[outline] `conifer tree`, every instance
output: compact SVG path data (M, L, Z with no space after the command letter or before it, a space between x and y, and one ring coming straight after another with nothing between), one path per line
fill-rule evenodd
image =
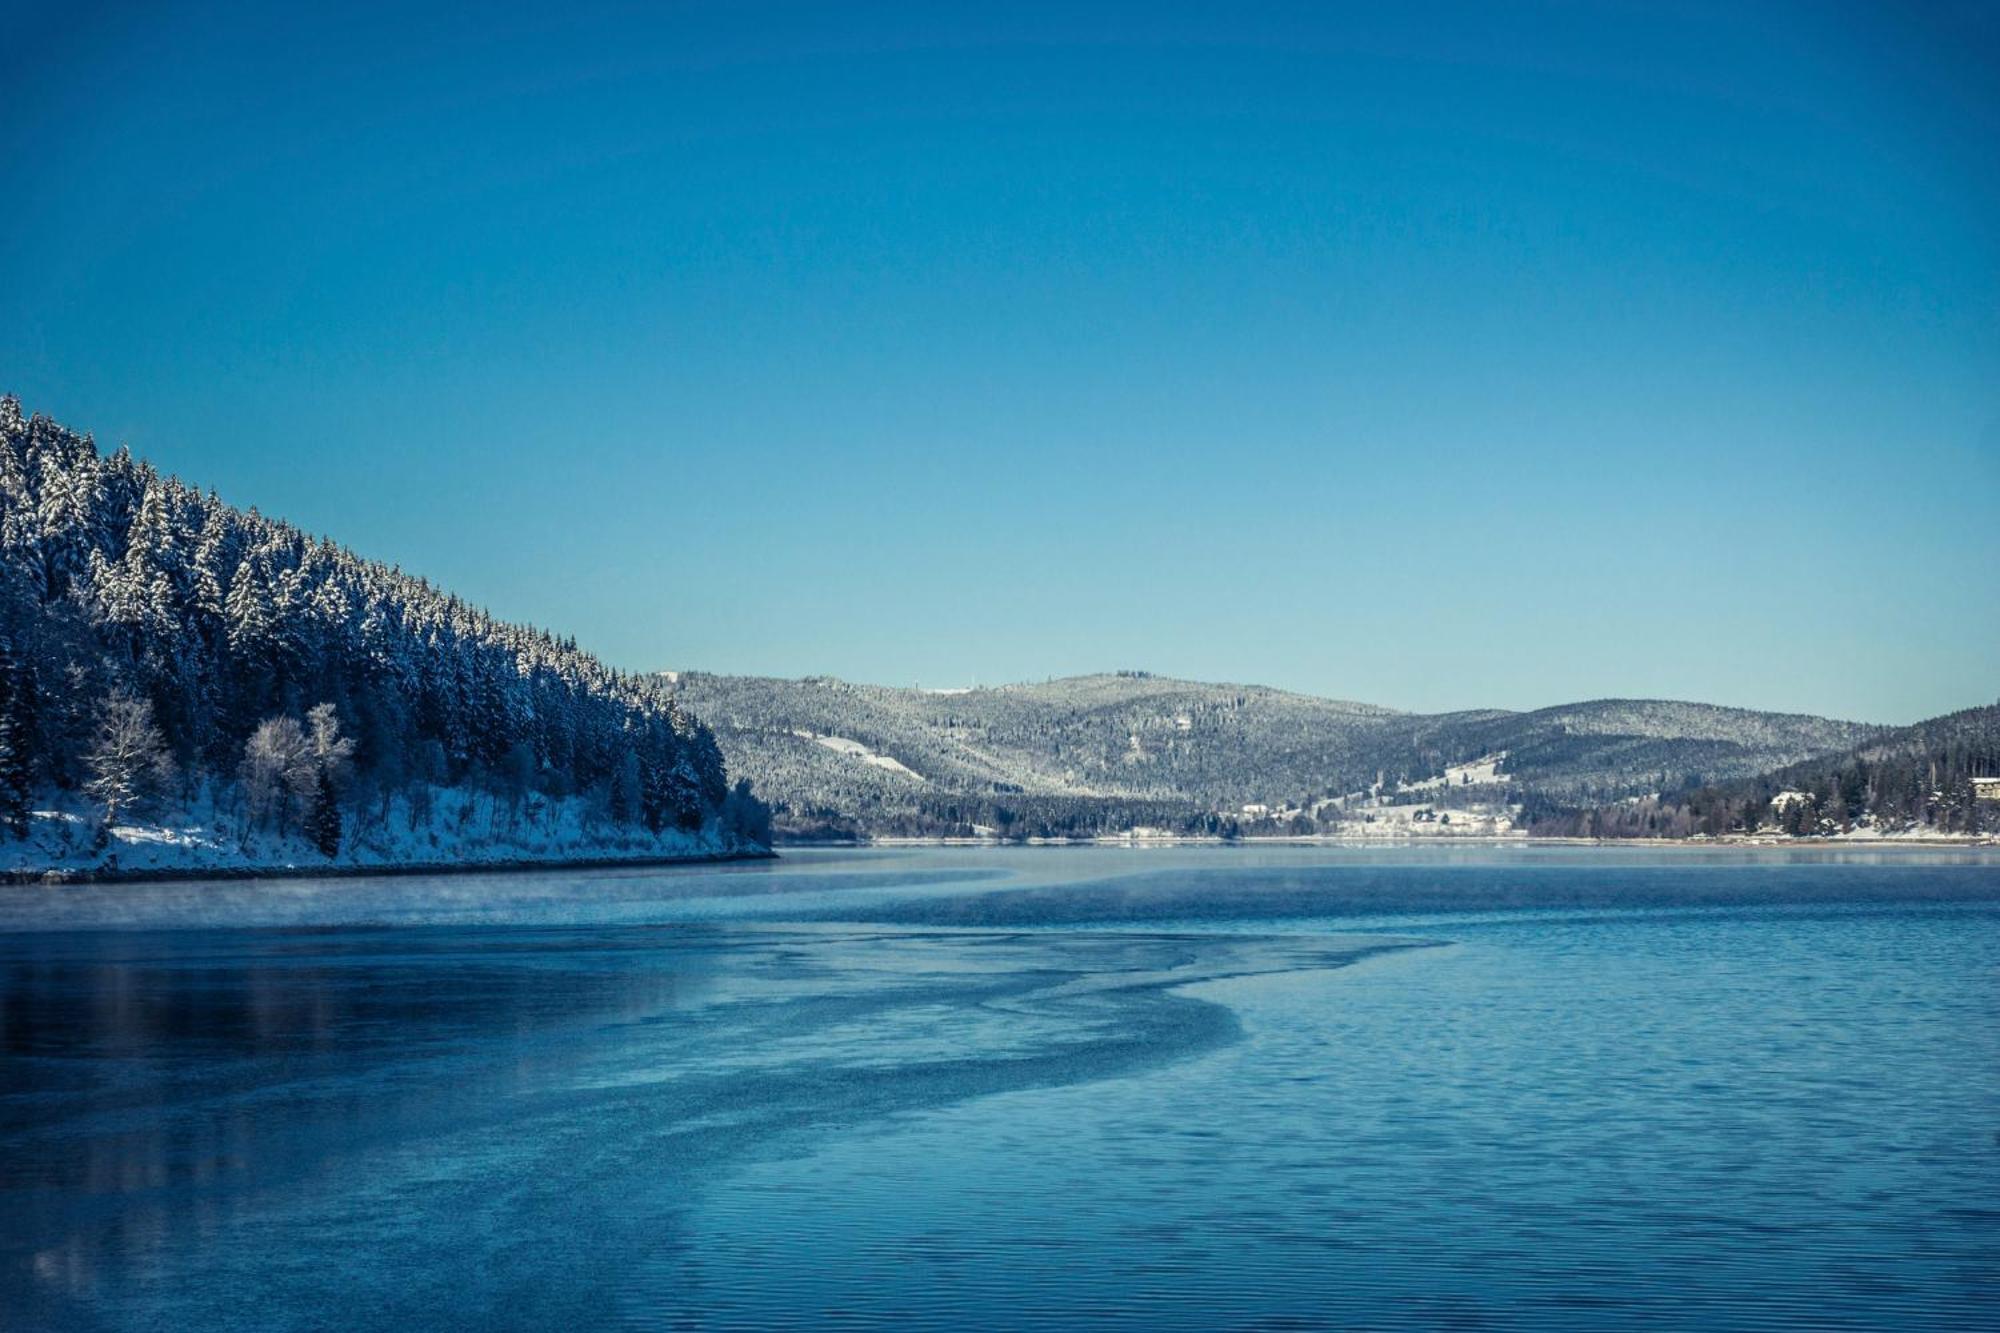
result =
M17 751L14 744L11 720L4 712L0 712L0 824L8 833L17 838L25 836L28 830L28 813L24 796L5 780L4 775L13 768Z
M32 742L32 729L26 723L29 710L26 684L9 638L0 635L0 827L16 838L25 837L30 829L30 801L33 785L32 774L28 758L28 747Z
M313 805L308 818L308 830L316 847L330 859L336 856L340 847L342 832L342 818L332 782L325 768L320 768L317 774Z

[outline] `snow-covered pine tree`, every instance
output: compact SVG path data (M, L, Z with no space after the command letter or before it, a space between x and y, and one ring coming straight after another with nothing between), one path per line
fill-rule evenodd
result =
M0 826L15 837L25 836L26 828L25 802L16 792L0 786ZM4 713L0 711L0 771L11 767L16 753L12 740L12 725Z
M16 838L25 837L29 829L30 796L33 784L32 773L27 759L26 742L33 728L21 725L27 713L19 667L10 639L0 635L0 829Z

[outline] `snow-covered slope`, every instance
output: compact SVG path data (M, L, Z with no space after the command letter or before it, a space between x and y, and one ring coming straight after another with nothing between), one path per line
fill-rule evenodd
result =
M1712 779L1745 776L1864 742L1878 729L1852 723L1667 701L1603 700L1524 713L1488 710L1426 715L1248 685L1201 683L1126 672L948 692L854 684L826 677L788 680L681 672L669 677L680 701L710 724L732 772L750 775L792 833L938 834L1008 823L1032 833L1103 833L1156 824L1186 832L1213 831L1220 823L1316 833L1360 817L1358 795L1486 813L1531 799L1583 802L1678 787L1693 773Z

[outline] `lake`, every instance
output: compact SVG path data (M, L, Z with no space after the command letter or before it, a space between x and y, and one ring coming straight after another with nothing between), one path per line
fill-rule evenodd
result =
M2000 858L1989 852L1733 852L1686 849L1189 847L800 851L774 863L540 874L0 889L0 1328L822 1327L2000 1327Z

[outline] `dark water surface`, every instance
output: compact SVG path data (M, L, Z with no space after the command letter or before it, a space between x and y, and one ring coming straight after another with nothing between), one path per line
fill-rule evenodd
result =
M774 865L542 875L0 890L0 1328L927 1327L2000 1327L2000 862L1990 854L1755 854L1503 849L1394 852L1278 848L807 853Z

